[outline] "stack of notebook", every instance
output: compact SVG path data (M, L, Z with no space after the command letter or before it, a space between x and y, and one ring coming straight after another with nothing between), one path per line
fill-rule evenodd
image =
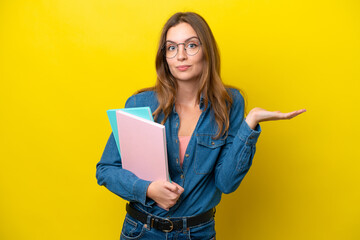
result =
M148 181L163 180L169 181L166 140L165 126L158 123L154 122L151 111L149 107L140 107L138 108L129 108L108 110L107 112L113 133L121 158L123 169L126 169L132 172L140 178Z

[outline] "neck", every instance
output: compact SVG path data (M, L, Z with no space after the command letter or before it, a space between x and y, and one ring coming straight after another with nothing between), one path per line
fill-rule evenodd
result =
M199 87L199 81L178 81L178 88L176 96L176 103L182 105L187 106L191 106L196 107L199 103L199 99L197 99L197 95Z

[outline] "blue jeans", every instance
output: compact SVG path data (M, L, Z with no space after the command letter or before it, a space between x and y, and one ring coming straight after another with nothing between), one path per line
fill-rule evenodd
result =
M184 230L175 231L175 230L167 233L150 227L150 219L148 219L148 223L144 224L137 220L133 218L127 214L124 221L122 230L120 240L135 240L139 239L144 240L215 240L215 224L214 219L196 226L188 228L185 227ZM186 219L183 224L186 225Z

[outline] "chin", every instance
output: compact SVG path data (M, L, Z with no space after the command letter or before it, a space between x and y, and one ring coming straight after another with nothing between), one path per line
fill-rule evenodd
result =
M196 79L199 79L200 75L195 76L192 74L190 75L180 74L176 76L174 76L177 80L182 81L192 81Z
M178 82L179 81L185 81L183 82L187 81L189 82L192 81L196 81L200 78L176 78Z

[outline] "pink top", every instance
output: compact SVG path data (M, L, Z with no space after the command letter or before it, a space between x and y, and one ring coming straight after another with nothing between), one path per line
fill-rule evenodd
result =
M184 159L184 157L188 144L190 140L191 136L179 136L179 146L180 162L180 166L182 167Z

